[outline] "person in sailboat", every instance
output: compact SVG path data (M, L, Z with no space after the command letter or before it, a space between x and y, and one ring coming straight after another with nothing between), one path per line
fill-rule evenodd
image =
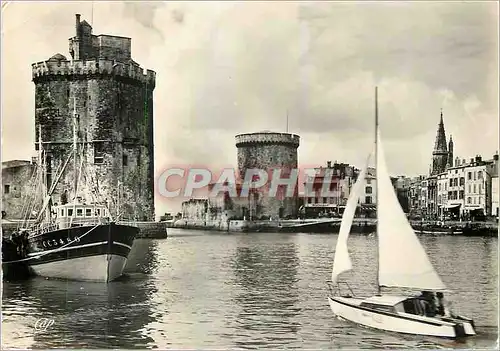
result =
M434 295L432 292L426 291L422 291L422 293L420 297L419 297L422 304L424 315L428 317L432 317L436 316L437 312L436 304Z
M454 316L451 310L451 306L450 302L446 299L444 299L444 296L442 292L438 292L436 293L437 301L437 314L444 317L451 317L453 318Z

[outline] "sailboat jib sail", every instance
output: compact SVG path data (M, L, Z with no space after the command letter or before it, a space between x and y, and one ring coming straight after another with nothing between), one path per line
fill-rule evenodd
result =
M369 155L365 166L360 173L357 180L354 185L345 208L342 219L339 233L337 241L333 266L332 273L332 282L336 283L339 275L352 269L352 264L349 255L347 243L358 202L359 199L363 190L364 178L365 178L370 156Z
M396 196L387 168L380 136L380 132L377 132L377 187L378 197L377 212L379 251L379 286L392 287L411 288L431 291L446 290L446 287L435 270L420 242L414 232Z

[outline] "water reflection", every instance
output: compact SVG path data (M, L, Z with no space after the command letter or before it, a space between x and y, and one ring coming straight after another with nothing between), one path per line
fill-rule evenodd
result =
M158 266L158 241L150 239L135 239L132 248L129 254L126 266L125 265L124 273L137 273L152 274L157 270Z
M16 339L9 334L9 338L2 337L4 347L17 347L21 344L31 343L30 348L54 348L58 347L87 348L117 347L126 348L143 348L153 340L141 334L141 329L151 321L148 296L155 292L147 280L138 278L118 281L107 284L51 280L37 277L26 282L14 284L4 282L3 297L3 314L2 329L12 323L25 325L32 330ZM54 319L54 324L45 332L35 332L35 322L41 318Z
M233 325L236 330L234 343L236 347L242 348L283 346L296 341L300 324L297 317L300 313L297 275L299 263L295 243L283 236L283 243L267 245L254 237L242 236L231 261L234 277L235 290L238 292L234 298L235 305L240 308ZM246 335L244 343L238 335Z

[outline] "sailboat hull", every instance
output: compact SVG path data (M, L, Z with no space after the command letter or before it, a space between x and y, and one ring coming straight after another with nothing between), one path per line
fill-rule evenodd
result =
M464 320L460 321L449 319L446 322L444 319L428 317L399 312L386 312L360 306L364 299L349 298L343 297L329 297L328 300L332 311L337 317L368 327L386 331L417 335L430 336L449 338L457 338L476 335L472 321Z
M129 254L134 241L139 231L137 227L111 223L94 226L89 225L56 230L30 237L29 242L30 247L28 256L31 258L28 262L32 271L37 275L50 278L87 281L110 282L122 275Z

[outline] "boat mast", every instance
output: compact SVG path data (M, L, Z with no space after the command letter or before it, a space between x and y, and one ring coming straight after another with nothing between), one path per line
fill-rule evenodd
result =
M78 179L76 175L77 169L78 169L77 164L77 122L78 116L76 112L76 97L74 97L73 119L73 148L74 166L74 170L75 174L74 179L74 183L75 199L76 197L77 189L77 185Z
M39 152L38 154L39 168L41 172L40 183L40 187L42 194L42 198L45 199L47 195L46 188L46 173L45 156L43 151L42 134L41 124L40 123L38 127L39 145ZM37 220L41 220L42 219L42 215L46 216L45 217L45 220L47 220L47 215L46 206L43 206L41 210L43 211L43 214L42 213L38 214L40 215Z
M376 281L377 289L377 294L379 294L380 296L381 290L379 282L379 247L378 249L379 241L379 231L378 233L379 225L378 221L379 217L379 212L378 210L379 206L378 195L379 191L378 176L379 172L378 167L378 129L379 125L378 116L378 88L376 85L375 90L375 168L376 180L375 199L376 217L376 221L377 255L376 259L377 265Z

